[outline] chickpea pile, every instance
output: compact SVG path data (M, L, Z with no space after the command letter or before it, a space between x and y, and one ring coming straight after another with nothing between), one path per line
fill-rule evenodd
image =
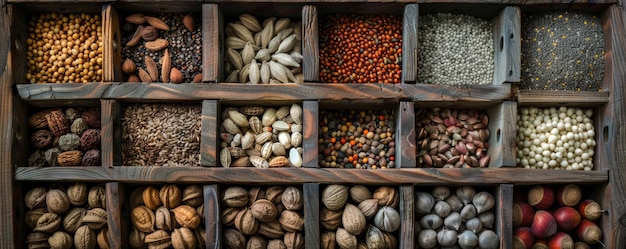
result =
M385 15L331 15L320 19L320 81L331 83L400 83L402 46L402 20L401 16Z
M103 50L102 25L100 15L84 14L69 14L47 13L46 14L34 15L29 22L29 36L26 41L28 46L27 57L28 70L26 74L26 80L31 83L82 83L102 81L103 67L103 61L102 54Z

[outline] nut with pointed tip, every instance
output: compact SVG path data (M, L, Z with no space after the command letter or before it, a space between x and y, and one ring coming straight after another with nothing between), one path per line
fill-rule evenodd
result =
M194 32L195 28L195 21L194 17L190 14L188 14L183 17L183 24L188 31L190 32Z
M123 62L122 67L122 71L124 74L131 75L135 73L137 69L135 62L132 59L128 58Z
M174 67L173 66L170 72L170 81L175 84L178 84L183 82L184 80L184 78L180 70Z

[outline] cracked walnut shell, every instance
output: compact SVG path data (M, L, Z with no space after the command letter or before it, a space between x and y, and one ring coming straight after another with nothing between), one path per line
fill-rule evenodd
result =
M373 198L378 200L379 207L380 206L389 206L393 208L396 208L399 202L399 198L398 191L395 189L391 187L385 186L383 186L377 189L376 189L373 195Z
M170 185L166 185L162 187L161 188L159 192L159 197L163 206L169 209L174 208L180 205L181 201L181 192L178 186L174 184Z
M177 223L184 227L187 227L191 229L197 229L201 221L196 209L187 205L182 205L178 207L171 210L174 214L175 219Z
M91 208L106 208L106 195L104 187L100 186L95 186L93 187L92 187L88 195L88 206Z
M33 210L31 209L37 208L44 207L46 198L47 190L45 187L37 187L28 191L25 197L25 203L28 209Z
M185 188L182 193L182 203L193 207L197 207L203 204L204 200L203 195L203 190L202 186L195 184L197 185L190 185L186 187Z

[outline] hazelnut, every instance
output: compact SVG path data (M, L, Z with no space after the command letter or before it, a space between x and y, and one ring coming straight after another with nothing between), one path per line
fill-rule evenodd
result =
M156 40L159 36L159 30L152 26L147 25L149 26L144 26L142 30L141 31L141 35L144 40L148 41L152 41ZM131 73L126 73L129 74L133 74Z
M124 74L131 75L135 73L137 68L135 63L132 59L128 58L126 58L122 65L122 71ZM143 30L146 28L142 29Z

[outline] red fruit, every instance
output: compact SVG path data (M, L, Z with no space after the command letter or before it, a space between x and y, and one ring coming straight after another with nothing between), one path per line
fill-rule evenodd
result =
M601 217L602 213L602 209L600 205L600 204L593 200L588 199L581 201L578 207L578 210L582 218L594 221Z
M569 234L563 232L559 232L550 238L549 243L549 249L573 249L574 247L574 242L570 235L567 235Z
M523 226L527 227L531 225L534 215L535 211L534 210L528 203L524 202L517 202L513 204L512 214L513 222L513 226L516 227Z
M577 210L571 207L562 207L554 211L553 215L555 220L557 224L558 229L566 232L575 229L579 225L581 221L581 217Z
M514 229L514 233L512 242L513 246L512 248L515 249L530 249L534 243L535 239L531 232L529 227L519 227Z
M555 198L553 189L549 187L545 186L536 186L529 190L528 195L528 203L532 206L537 209L546 209L550 207L553 203Z
M582 220L576 231L577 231L576 235L577 233L578 238L588 244L594 244L598 242L602 239L602 231L594 222L587 220Z
M531 232L535 237L540 238L547 238L553 235L557 232L557 225L555 220L553 216L549 212L542 210L538 210L535 214L533 221L531 225Z
M574 206L578 204L581 199L582 193L581 195L581 191L579 187L573 184L567 184L569 185L562 186L557 189L556 194L556 200L558 204L565 206Z

